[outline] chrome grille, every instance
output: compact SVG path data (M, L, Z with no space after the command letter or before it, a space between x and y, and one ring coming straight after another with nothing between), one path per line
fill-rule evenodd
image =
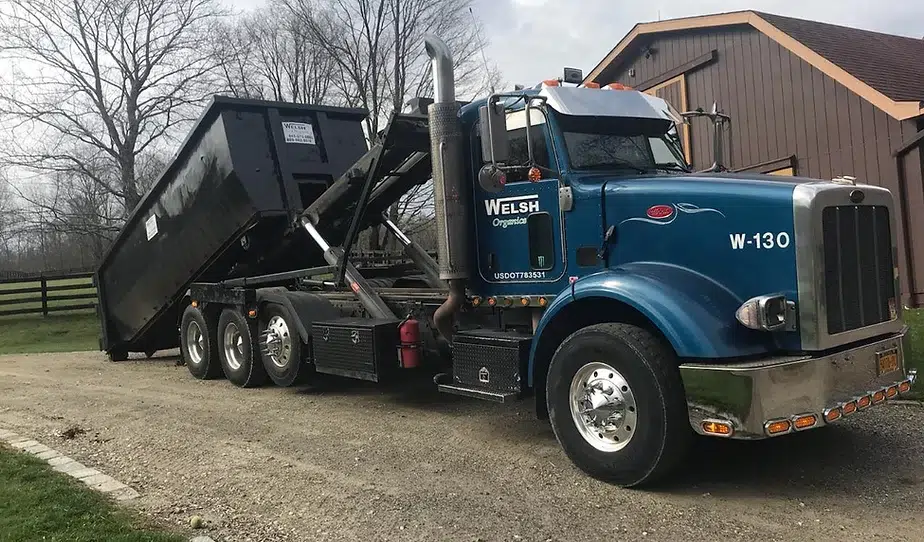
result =
M832 335L889 321L895 308L895 287L889 211L886 206L874 206L843 205L824 207L822 215L822 228L824 252L824 297L826 306L828 335Z

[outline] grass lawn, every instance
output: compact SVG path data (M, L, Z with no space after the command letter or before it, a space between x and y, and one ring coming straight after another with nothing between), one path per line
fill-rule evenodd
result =
M918 376L919 380L913 389L912 397L918 399L924 399L924 309L904 310L903 318L910 330L912 352L907 361L909 366L918 370Z
M86 487L83 483L68 476L54 471L45 463L27 454L0 445L0 541L24 541L43 540L47 541L180 542L187 538L145 524L141 518L119 507L106 497Z
M0 354L83 351L90 351L99 349L98 339L100 332L100 326L94 311L52 314L47 317L36 315L0 317Z

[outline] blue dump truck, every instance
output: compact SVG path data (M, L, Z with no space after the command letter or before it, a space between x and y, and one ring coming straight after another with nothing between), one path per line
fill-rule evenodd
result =
M395 114L368 148L361 127L364 110L215 98L163 174L132 215L97 271L103 349L116 362L130 354L179 347L189 372L198 379L226 378L239 387L298 385L321 373L375 382L393 382L423 374L442 392L500 402L532 400L538 417L548 419L565 454L586 474L626 487L662 480L681 460L695 434L734 439L767 439L833 424L908 392L917 375L905 365L909 356L897 275L895 203L887 189L847 181L690 171L675 131L682 116L661 99L617 86L594 88L559 80L462 104L455 99L452 55L440 38L428 35L424 44L433 64L434 98L423 110ZM411 189L432 181L437 248L434 259L388 218L387 210ZM385 228L405 250L400 261L372 262L355 257L358 234L373 226Z

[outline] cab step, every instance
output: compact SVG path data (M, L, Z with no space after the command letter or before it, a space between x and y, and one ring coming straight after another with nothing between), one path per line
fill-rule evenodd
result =
M438 391L449 394L469 397L499 403L505 403L517 399L519 394L511 392L506 393L502 393L487 391L481 389L465 387L447 383L440 383L445 381L449 381L451 377L444 373L440 373L434 378Z

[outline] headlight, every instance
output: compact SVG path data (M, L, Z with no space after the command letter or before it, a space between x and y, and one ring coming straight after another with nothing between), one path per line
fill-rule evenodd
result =
M789 301L782 295L764 295L750 299L740 306L736 313L737 320L743 325L752 329L771 331L782 329L787 326L790 313L794 314L794 302Z

